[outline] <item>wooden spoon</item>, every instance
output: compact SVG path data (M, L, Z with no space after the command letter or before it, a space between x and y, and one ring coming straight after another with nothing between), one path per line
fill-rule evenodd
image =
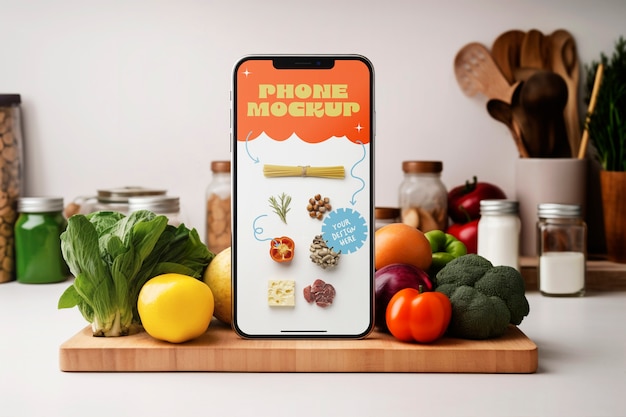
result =
M532 29L526 33L520 47L520 62L519 66L522 68L547 69L551 69L551 64L548 58L549 54L548 48L549 44L545 42L543 33L536 29Z
M454 65L455 75L462 90L467 96L473 96L478 93L481 93L490 99L495 98L509 103L514 87L510 85L494 61L488 49L482 44L474 42L463 47L457 54L455 58Z
M567 31L563 29L559 29L550 34L550 40L552 52L551 58L553 71L558 74L565 80L568 90L568 101L564 111L568 139L572 152L572 156L577 156L580 147L581 133L579 106L579 83L580 73L576 45L573 36Z
M522 42L525 36L525 32L518 30L510 30L500 34L494 41L491 50L491 54L496 64L499 68L504 76L511 85L515 82L514 69L520 66L520 54Z
M524 83L519 96L520 108L525 118L525 123L522 127L525 140L530 154L536 157L554 158L571 157L571 150L567 136L563 112L567 102L568 96L567 86L562 77L552 71L538 71Z
M521 129L516 120L514 118L512 105L499 99L492 99L488 101L487 106L488 113L495 119L505 124L509 129L512 135L520 157L528 158L529 156L521 136Z

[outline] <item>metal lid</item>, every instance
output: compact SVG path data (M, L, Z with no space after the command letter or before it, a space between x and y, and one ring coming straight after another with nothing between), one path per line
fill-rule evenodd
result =
M211 166L211 168L212 172L217 173L229 173L231 169L231 162L229 161L212 161Z
M441 173L443 168L443 163L440 161L403 161L402 166L403 172L408 173Z
M21 96L18 94L0 94L0 106L4 106L19 105L21 102Z
M519 210L519 204L517 201L502 199L494 199L490 200L480 200L480 214L517 214Z
M538 217L545 218L576 218L582 216L582 210L580 205L574 204L546 203L542 203L537 206Z
M166 194L166 190L154 189L147 188L136 186L128 186L126 187L98 190L98 201L106 203L128 203L128 199L131 197L142 196L158 196Z
M146 197L131 197L128 199L129 207L129 212L141 210L149 210L156 214L178 213L180 209L179 197L161 196L150 196Z
M19 199L18 198L17 207L18 212L25 213L59 212L63 210L63 198L59 197L24 197Z

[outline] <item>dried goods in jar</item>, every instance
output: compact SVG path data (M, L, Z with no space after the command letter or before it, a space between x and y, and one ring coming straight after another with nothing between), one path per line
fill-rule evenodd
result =
M211 169L213 173L213 179L207 188L206 193L206 234L205 238L208 249L214 253L218 253L225 249L231 245L231 191L230 161L212 161L211 165Z
M22 169L21 148L22 143L20 113L19 105L21 100L19 95L0 95L0 283L9 281L14 279L14 225L17 218L17 201L20 195L21 187L21 173Z

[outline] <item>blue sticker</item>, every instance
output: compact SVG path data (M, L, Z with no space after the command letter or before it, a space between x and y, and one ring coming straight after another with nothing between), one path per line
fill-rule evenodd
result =
M326 216L322 226L322 232L324 240L326 240L328 247L332 248L337 252L341 251L342 254L349 254L356 251L361 248L364 244L368 234L368 228L364 218L355 210L348 208L341 208L332 211Z

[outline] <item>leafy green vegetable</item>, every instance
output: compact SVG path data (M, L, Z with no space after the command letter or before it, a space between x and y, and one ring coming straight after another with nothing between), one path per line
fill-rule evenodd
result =
M75 278L74 283L61 295L57 308L70 308L77 307L85 319L91 322L94 336L120 336L128 334L133 324L141 324L136 306L140 289L151 277L166 273L179 273L201 279L204 271L214 256L201 241L195 229L189 229L183 225L176 227L167 224L166 216L158 216L149 211L141 210L126 216L118 212L102 211L86 215L78 214L70 217L66 231L61 236L61 247L64 258Z
M448 296L452 305L452 317L448 330L450 335L463 338L474 339L485 339L498 337L504 334L509 324L519 325L530 310L528 301L525 296L525 285L521 273L511 266L493 266L491 262L481 256L474 254L467 254L454 259L444 266L437 275L437 284L436 291L441 292Z

